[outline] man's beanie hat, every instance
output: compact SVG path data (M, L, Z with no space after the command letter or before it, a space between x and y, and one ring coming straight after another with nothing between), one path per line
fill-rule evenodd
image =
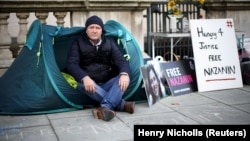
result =
M90 25L92 24L96 24L100 25L103 30L103 23L102 19L97 16L92 16L88 18L85 24L85 28L86 28Z

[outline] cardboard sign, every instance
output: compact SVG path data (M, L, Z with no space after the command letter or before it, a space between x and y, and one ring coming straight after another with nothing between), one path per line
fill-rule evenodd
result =
M160 62L165 62L162 56L156 56L153 60L149 60L145 63L148 64L154 65L153 66L155 71L159 80L160 80L160 85L163 96L164 97L169 96L169 92L168 94L169 91L166 90L166 88L163 83L163 79L162 70L160 64Z
M160 64L163 72L163 76L166 78L168 87L170 87L171 92L173 96L177 96L181 95L186 94L197 91L197 87L196 78L194 61L192 60L180 60L182 61L164 62L165 63L161 62Z
M243 87L241 72L238 54L237 45L234 26L233 19L229 18L227 19L196 19L190 20L190 25L192 41L194 55L196 75L197 79L198 89L199 92L205 91L218 90L223 89Z
M143 75L143 80L147 97L148 101L148 103L149 107L150 107L164 97L165 94L163 92L161 88L161 82L153 65L151 64L147 64L141 67L141 69L142 77Z

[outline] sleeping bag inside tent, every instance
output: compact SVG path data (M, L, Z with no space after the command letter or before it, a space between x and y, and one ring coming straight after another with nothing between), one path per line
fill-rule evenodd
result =
M0 114L40 114L62 112L83 109L89 106L96 106L96 102L85 95L78 92L74 86L78 84L74 81L73 77L64 72L68 52L72 43L79 35L83 33L84 27L74 27L68 28L56 26L41 24L39 20L35 20L30 27L27 34L27 38L24 46L18 56L8 69L0 79ZM104 24L105 35L113 38L120 50L129 62L131 70L130 85L122 97L126 100L133 100L137 102L142 102L146 101L146 96L144 88L142 88L142 76L140 72L140 68L144 63L141 51L135 39L121 24L113 20L109 20Z

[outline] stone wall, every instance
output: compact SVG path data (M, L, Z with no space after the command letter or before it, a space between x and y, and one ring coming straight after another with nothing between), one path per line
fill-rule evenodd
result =
M146 26L147 22L144 17L145 13L151 2L156 0L84 0L32 0L0 0L0 69L0 76L8 67L13 61L18 54L14 50L21 47L25 39L26 32L30 24L34 19L38 18L43 22L48 24L64 26L70 27L75 26L83 26L87 17L94 14L103 18L104 22L110 19L119 21L121 23L130 31L137 41L143 53L144 52L144 48L146 32ZM206 0L204 18L210 19L215 18L233 18L236 32L240 34L243 33L250 38L250 13L249 15L250 7L250 0ZM16 43L12 42L16 40ZM164 1L168 0L161 0Z
M250 14L250 0L206 0L205 10L206 12L206 17L207 19L220 18L233 18L235 26L235 30L237 33L239 37L240 35L240 34L244 33L246 37L250 37Z
M89 16L93 15L97 15L101 17L104 22L111 19L120 22L134 36L143 52L144 44L143 12L150 4L152 0L111 0L66 0L35 0L0 0L0 68L0 76L2 75L18 54L25 41L26 34L30 24L36 19L40 19L42 23L53 25L73 27L71 26L84 26L86 20ZM13 43L12 39L15 39L17 41L17 45L15 47L11 47ZM51 23L51 18L54 23Z

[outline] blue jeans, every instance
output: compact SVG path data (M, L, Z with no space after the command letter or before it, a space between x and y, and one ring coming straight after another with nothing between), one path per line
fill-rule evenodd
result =
M78 83L77 88L81 93L85 94L94 100L95 100L99 103L101 107L105 107L109 109L114 110L122 111L124 108L125 100L122 99L122 97L124 93L120 88L119 85L119 76L116 76L105 83L103 84L96 84L96 89L95 93L90 93L86 92L85 88L84 88L82 83Z

